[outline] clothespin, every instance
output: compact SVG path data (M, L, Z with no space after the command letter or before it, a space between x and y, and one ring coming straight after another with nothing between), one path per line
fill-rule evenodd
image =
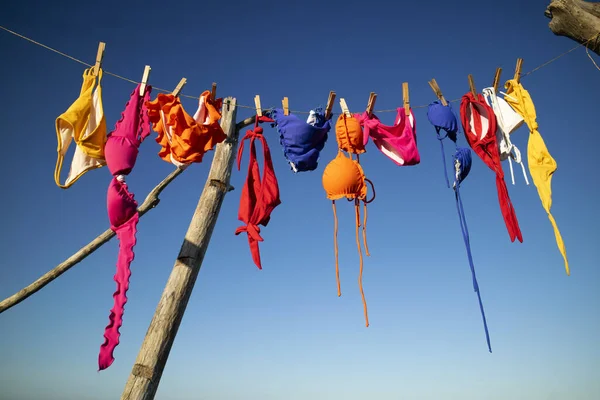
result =
M144 95L149 77L150 72L152 68L148 65L146 65L144 69L143 75L140 87L139 95L144 97Z
M517 60L514 78L518 84L520 82L520 78L523 60L522 58L518 58Z
M254 99L256 110L256 115L260 117L261 115L262 117L262 111L261 107L260 96L258 95L256 95Z
M172 93L173 95L177 97L186 83L187 82L186 78L182 78L175 89Z
M330 91L327 104L326 107L325 114L325 118L328 119L331 115L331 113L336 96L336 94L334 91Z
M211 93L211 100L214 102L216 99L216 93L217 85L214 81L212 84Z
M409 91L408 82L403 82L402 86L403 90L403 100L404 108L406 116L410 116L410 106Z
M498 67L496 70L496 71L494 79L493 84L494 93L496 93L498 89L498 86L502 70L502 68Z
M288 97L284 97L282 100L282 104L284 112L284 115L289 115L289 104Z
M346 102L344 98L340 98L340 106L342 110L342 111L347 117L351 117L351 114L348 107Z
M432 80L428 82L430 86L438 98L444 106L447 106L448 104L443 95L435 79L433 77Z
M376 93L372 92L371 91L370 95L366 110L367 114L371 117L372 113L375 103L377 95Z
M468 78L469 82L470 90L474 97L477 98L477 93L472 75L470 74L469 73Z
M96 62L93 70L93 74L94 76L98 76L99 70L100 69L104 54L105 47L105 43L103 42L99 42L98 50L97 51Z

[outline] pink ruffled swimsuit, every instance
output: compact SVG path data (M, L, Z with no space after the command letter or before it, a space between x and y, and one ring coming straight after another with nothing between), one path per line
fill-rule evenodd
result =
M139 95L140 87L139 83L131 95L122 114L113 131L108 137L105 147L105 157L108 168L113 176L108 188L107 199L107 209L111 228L116 234L119 241L119 253L117 263L117 269L114 279L117 284L117 288L113 295L114 303L104 335L105 341L100 347L99 360L99 370L107 369L114 361L113 352L115 348L119 343L120 330L124 310L124 306L127 301L126 293L129 287L130 265L134 258L133 248L136 243L136 236L138 219L137 204L133 194L129 192L125 178L132 170L135 164L141 143L150 133L150 123L145 102L149 101L152 88L148 84L143 96Z

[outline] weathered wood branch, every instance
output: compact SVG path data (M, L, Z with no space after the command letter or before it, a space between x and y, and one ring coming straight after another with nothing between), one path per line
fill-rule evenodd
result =
M581 0L555 0L550 3L545 12L546 16L551 19L549 26L550 29L555 35L568 37L573 40L581 44L586 42L591 39L587 45L589 49L600 55L600 37L596 36L600 33L600 3L596 2L589 2Z
M50 271L46 273L29 285L11 296L0 302L0 313L1 313L21 302L40 290L48 284L57 278L84 259L116 235L110 228L82 248L66 260ZM184 171L178 168L172 172L164 179L149 193L144 201L138 209L140 217L158 205L160 201L159 196L164 189L178 176Z
M235 98L226 98L229 107L223 107L221 125L228 138L225 141L217 145L207 180L188 228L181 248L163 292L121 397L122 400L152 400L155 396L171 349L197 278L226 194L230 189L229 183L237 148L239 131L235 125L236 103Z
M238 132L250 125L255 123L256 115L247 118L242 121L238 122L236 125L236 129Z

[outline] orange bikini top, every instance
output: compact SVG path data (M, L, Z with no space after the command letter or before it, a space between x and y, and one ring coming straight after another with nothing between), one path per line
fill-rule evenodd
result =
M162 147L158 155L164 160L172 163L178 167L182 167L193 162L201 162L204 154L226 139L225 134L218 122L221 117L222 98L213 101L208 90L202 93L199 99L199 107L193 117L185 111L178 97L172 94L158 94L155 100L146 102L149 118L152 123L153 130L158 133L156 140Z
M337 121L335 127L337 144L338 142L338 148L349 153L357 154L366 153L365 144L363 138L363 133L359 119L354 116L348 116L342 112Z
M362 234L366 255L370 256L366 240L367 203L373 201L375 194L372 182L367 179L359 162L344 154L340 148L337 155L326 167L323 172L322 183L328 199L332 200L332 205L334 217L334 248L338 296L341 296L341 291L339 274L338 251L337 237L338 225L335 200L344 198L355 203L356 226L356 237L360 261L359 278L359 287L362 298L366 326L369 326L367 306L362 285L363 259L359 236L360 220L360 211L359 202L362 201L364 206L364 218L362 228ZM336 127L336 135L341 145L347 144L362 143L362 130L353 126L353 118L339 118ZM340 141L339 128L341 120L343 129L346 121L351 123L345 126L352 126L347 132L353 132L352 136L340 136L352 139L345 142ZM367 181L372 186L373 196L372 200L367 200ZM360 148L345 146L357 152L364 152L364 145ZM358 138L361 140L355 142Z
M358 161L352 159L344 155L342 151L338 151L337 155L325 168L322 179L323 185L328 199L334 201L345 197L350 200L366 200L367 193L366 178L362 168Z

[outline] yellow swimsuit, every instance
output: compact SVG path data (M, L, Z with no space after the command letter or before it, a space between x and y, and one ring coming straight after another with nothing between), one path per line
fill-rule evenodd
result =
M552 176L557 168L557 164L550 154L541 135L538 130L538 125L536 121L536 111L532 100L527 90L525 90L521 84L512 78L506 82L505 87L507 91L505 99L523 118L530 129L527 152L530 174L536 187L543 206L553 227L558 248L564 258L566 273L570 276L570 271L564 243L556 222L550 211L552 204L552 197L551 182Z
M100 69L97 77L92 74L93 68L84 70L83 82L79 96L67 110L56 119L56 127L58 146L57 150L58 154L54 176L56 184L63 189L70 187L83 175L90 170L106 165L104 157L104 146L107 140L106 123L102 103L102 92L100 83L102 78L102 69ZM64 158L73 139L75 140L76 148L68 175L64 184L60 184L60 175Z

